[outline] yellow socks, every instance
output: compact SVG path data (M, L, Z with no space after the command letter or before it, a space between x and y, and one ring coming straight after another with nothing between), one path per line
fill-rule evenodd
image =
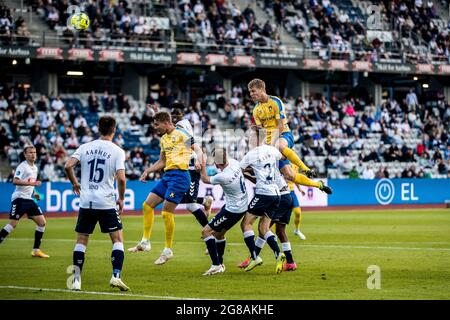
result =
M282 154L290 161L294 164L298 166L302 171L308 171L310 170L303 162L296 153L295 151L287 147L282 150Z
M300 227L302 219L301 212L301 211L300 207L297 207L293 209L293 212L295 216L294 225L295 223L295 229L297 229L297 231Z
M143 204L143 217L144 221L143 226L143 239L141 239L146 241L150 239L151 234L154 221L154 209L149 206L145 201Z
M174 214L170 212L164 211L162 211L162 217L164 221L165 227L165 247L168 248L172 248L173 244L174 233L175 225Z
M320 182L316 182L312 180L304 175L299 173L295 173L295 177L294 181L297 185L298 184L306 186L310 186L315 187L320 189L321 188L321 184Z

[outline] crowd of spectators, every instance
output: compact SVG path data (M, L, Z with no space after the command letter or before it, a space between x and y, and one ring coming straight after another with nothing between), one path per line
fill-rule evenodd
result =
M131 46L136 45L141 47L160 46L157 42L167 40L165 30L158 28L156 24L152 24L148 22L147 15L155 16L156 12L149 10L144 10L145 6L151 5L151 2L141 2L136 6L132 6L136 3L124 0L113 1L89 0L84 8L86 13L90 19L90 25L89 29L78 33L76 38L74 32L67 28L67 21L70 15L68 11L70 4L68 0L34 0L33 5L49 26L53 31L57 27L63 28L63 35L67 41L75 45L81 45L87 47L108 43L113 46ZM168 3L166 6L165 1L159 1L159 4L166 10L158 11L168 15ZM72 3L80 3L81 1L72 1Z
M16 45L21 46L29 44L30 34L27 24L26 24L24 19L21 15L15 19L13 17L11 8L8 8L0 3L0 44L5 45Z
M222 1L181 0L179 3L179 8L181 12L181 26L190 41L198 45L204 45L220 49L225 50L231 46L241 46L245 52L250 52L253 48L262 47L276 49L281 45L279 31L274 25L273 21L265 21L263 25L260 21L256 21L256 17L250 3L242 12L235 2L220 0Z
M358 96L354 95L342 96L333 95L328 99L320 94L313 94L303 97L283 97L284 104L289 125L295 138L295 148L308 165L315 166L323 176L334 170L341 177L357 178L391 177L407 177L450 176L450 107L442 98L432 101L417 94L412 88L403 98L385 99L381 105L373 105L370 95ZM96 123L99 112L115 113L119 124L118 133L114 141L127 151L126 174L131 179L137 179L144 168L157 159L159 154L159 138L152 125L152 120L157 110L165 110L180 96L164 87L150 89L142 110L135 109L121 91L112 94L106 90L101 94L93 92L87 95L83 106L77 107L73 102L59 96L31 95L29 86L18 83L10 87L0 87L0 153L2 158L7 158L14 167L20 161L18 152L27 142L36 145L43 179L64 178L63 166L68 157L81 144L96 138L98 133ZM234 85L228 98L223 91L207 101L199 99L186 106L185 117L193 124L195 136L202 136L205 130L229 128L247 130L252 124L252 114L253 104L244 86ZM216 139L213 132L210 136L203 136L203 146L209 148ZM241 139L232 147L236 150L245 151L245 139ZM404 171L393 170L399 167Z

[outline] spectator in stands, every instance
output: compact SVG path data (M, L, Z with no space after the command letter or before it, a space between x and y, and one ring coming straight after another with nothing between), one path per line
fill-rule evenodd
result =
M448 173L448 168L446 164L444 159L440 159L438 163L437 167L439 174L444 175Z
M55 111L60 111L64 108L64 104L59 95L52 101L51 106L51 108Z
M10 143L6 130L3 126L0 126L0 154L2 158L5 157L6 157L8 148L9 148L10 144Z
M371 165L366 165L362 173L362 178L365 179L373 179L375 178L375 174L370 166Z
M46 96L42 94L39 100L36 105L37 111L47 112L47 105Z
M416 167L412 166L408 168L405 168L401 175L401 178L415 178L416 176L415 168Z
M356 166L353 166L353 167L348 174L349 179L357 179L361 178L359 177L359 173L356 169Z
M52 7L51 7L47 17L47 22L52 30L53 30L58 23L59 21L59 14L56 8Z
M0 94L0 110L4 111L6 110L8 106L8 102L7 101L2 94L1 96Z
M78 114L74 120L73 122L73 126L76 130L77 129L80 127L84 127L84 128L88 127L87 121L86 120L81 113L78 113Z
M114 140L114 144L115 142L119 147L123 148L125 143L125 141L122 134L120 133L119 133Z
M415 111L417 106L419 105L418 99L413 89L410 89L410 90L406 97L406 102L408 107L408 111Z
M88 101L89 111L92 113L94 113L98 111L100 105L98 100L97 96L96 96L94 91L91 91L90 96L89 94Z

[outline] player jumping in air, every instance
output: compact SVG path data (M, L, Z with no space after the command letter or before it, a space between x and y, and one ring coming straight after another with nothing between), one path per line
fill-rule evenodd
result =
M248 83L248 87L251 98L257 104L253 110L253 116L255 121L256 127L266 129L267 133L266 140L266 144L277 147L284 157L284 160L280 161L279 168L286 179L302 185L315 187L328 194L332 194L332 189L324 184L322 181L315 182L309 178L316 176L315 171L308 168L298 156L293 149L294 143L294 138L288 126L283 103L278 97L268 95L266 92L265 82L259 79L254 79ZM301 170L305 172L306 176L302 174L293 172L291 168L285 165L291 162L298 166Z
M24 149L24 155L26 160L19 164L15 171L13 183L16 187L11 199L12 203L9 217L10 221L0 230L0 243L12 232L19 222L20 218L26 213L29 218L33 220L36 224L34 245L31 254L34 257L45 258L49 258L49 256L40 250L41 240L45 230L46 221L40 208L33 199L33 197L40 201L40 198L38 194L34 192L34 187L38 187L41 186L41 181L37 180L38 173L38 169L35 164L36 158L36 151L35 147L31 145L27 145Z
M66 174L72 184L74 193L80 196L80 207L76 226L77 240L73 253L73 264L76 268L71 290L81 290L81 273L85 259L85 253L89 238L98 222L102 233L109 233L113 245L111 254L112 268L112 276L110 282L110 287L116 287L123 291L130 290L120 278L124 259L124 253L122 223L119 217L123 210L126 183L125 170L125 153L122 149L112 142L116 129L116 122L114 118L109 116L104 116L99 119L98 127L100 134L100 138L91 142L81 145L72 155L65 165ZM79 184L74 172L74 167L81 163L81 185ZM118 198L116 202L114 183L116 177L118 184Z
M170 114L166 112L158 112L154 118L154 125L156 130L162 137L160 143L161 146L160 159L144 171L140 179L143 183L147 181L149 173L158 171L164 169L165 173L161 181L156 185L148 196L144 204L144 210L153 217L155 207L163 203L162 213L161 214L164 220L165 228L165 247L161 255L155 262L158 266L165 263L174 256L172 250L175 224L174 217L174 210L188 191L191 183L191 178L188 170L192 149L197 153L196 169L201 169L201 163L197 160L202 158L202 150L194 143L194 139L184 130L180 128L176 128L172 121Z

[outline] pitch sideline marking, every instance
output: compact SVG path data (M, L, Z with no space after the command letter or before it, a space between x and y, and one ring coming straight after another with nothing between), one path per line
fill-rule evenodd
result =
M450 251L450 248L431 248L423 247L425 248L415 247L404 247L382 246L373 246L351 245L344 245L322 244L303 244L291 243L291 245L296 246L301 246L302 248L313 247L326 248L357 249L361 249L400 250L421 251L419 250L430 251ZM70 242L75 243L75 239L61 239L51 238L49 239L44 239L44 241ZM35 238L10 238L9 241L14 240L31 241ZM111 243L110 240L99 240L89 240L89 242L94 242ZM227 243L227 245L234 246L238 246L245 245L245 243ZM189 244L187 245L196 244L200 244L200 242L182 242L182 244ZM162 241L151 241L154 243L161 244L165 243ZM124 243L136 243L136 241L124 241Z
M6 289L29 290L43 291L52 292L57 292L72 293L79 294L102 295L108 295L115 296L132 297L149 298L160 299L183 300L210 300L212 299L196 298L177 297L173 296L156 296L141 294L135 294L129 293L129 294L109 292L85 291L75 291L67 289L63 289L41 288L32 287L14 286L0 286L0 289Z

